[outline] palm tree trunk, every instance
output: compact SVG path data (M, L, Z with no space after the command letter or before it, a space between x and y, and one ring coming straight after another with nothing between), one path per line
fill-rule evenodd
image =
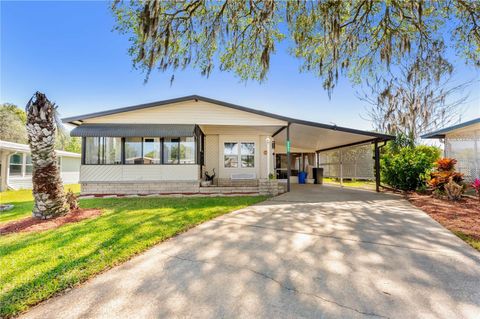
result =
M44 94L37 92L28 103L26 107L27 117L27 122L26 126L31 153L33 168L33 177L32 175L34 201L33 216L42 219L48 219L69 213L69 208L67 204L56 156L55 149L55 138L57 129L56 106L48 100Z

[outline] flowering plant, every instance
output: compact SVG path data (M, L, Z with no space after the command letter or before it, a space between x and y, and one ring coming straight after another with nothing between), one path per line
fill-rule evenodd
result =
M476 193L479 198L480 201L480 179L478 178L476 178L474 182L471 184L472 188L474 188Z

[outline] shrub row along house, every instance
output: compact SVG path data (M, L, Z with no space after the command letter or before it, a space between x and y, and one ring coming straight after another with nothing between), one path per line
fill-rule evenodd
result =
M476 178L480 178L480 118L479 118L445 128L423 135L422 138L427 139L433 139L437 138L444 142L444 156L450 158L455 158L457 161L456 169L460 172L464 174L464 177L467 182L473 182Z
M374 144L377 155L380 144L394 137L388 135L293 119L195 95L90 114L66 118L62 121L77 126L71 132L72 136L82 137L82 160L80 179L83 194L195 193L228 192L259 192L275 194L282 189L276 183L284 181L285 189L289 189L291 182L295 182L298 171L307 171L309 166L318 166L319 152L347 146L365 144ZM217 187L201 187L201 181L206 172L215 176L214 183ZM299 158L293 158L291 154L298 154Z

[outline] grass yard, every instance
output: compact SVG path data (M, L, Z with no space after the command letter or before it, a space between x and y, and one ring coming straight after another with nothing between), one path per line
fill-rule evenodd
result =
M18 233L0 236L0 318L14 316L65 289L82 282L104 270L121 263L152 246L164 240L201 223L221 215L263 201L265 197L167 198L146 197L148 198L133 198L87 199L81 200L81 208L102 208L104 212L101 216L62 226L58 228L42 232ZM8 200L18 205L16 216L29 216L31 207L31 198L20 192L18 198L12 197Z
M369 189L375 189L375 183L374 181L362 180L348 180L344 179L343 182L343 186L356 188ZM340 181L339 179L331 178L327 178L329 177L323 179L324 183L329 184L340 185Z
M25 217L31 216L31 209L33 205L33 198L31 189L26 190L10 191L0 192L0 204L14 204L14 209L0 213L0 224L15 220L21 219ZM63 186L67 192L70 188L74 193L80 193L80 184L71 184Z

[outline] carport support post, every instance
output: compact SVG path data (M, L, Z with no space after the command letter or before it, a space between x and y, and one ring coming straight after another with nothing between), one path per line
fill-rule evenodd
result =
M290 124L289 122L286 128L286 147L287 167L287 192L290 192L291 188L290 182L291 170L291 165L290 142Z
M374 154L375 162L375 175L376 191L379 192L380 190L380 150L378 146L378 141L375 141L374 146L374 150L375 156Z

